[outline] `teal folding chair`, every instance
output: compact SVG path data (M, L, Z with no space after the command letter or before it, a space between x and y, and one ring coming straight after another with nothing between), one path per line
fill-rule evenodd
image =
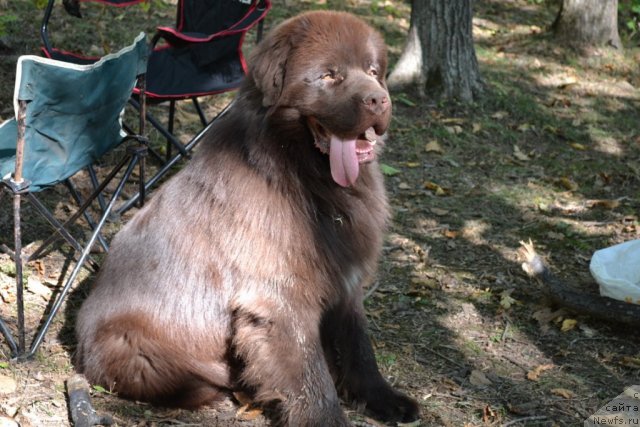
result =
M12 356L23 358L32 356L37 350L83 265L87 264L97 271L97 263L90 258L90 252L95 242L99 241L107 249L100 232L137 165L139 169L139 191L144 191L144 158L146 151L144 108L139 117L138 134L127 134L123 129L122 116L136 82L144 94L144 82L148 53L145 37L142 32L131 45L92 64L81 65L28 55L18 59L14 100L15 118L0 125L0 175L4 189L13 196L14 248L4 247L16 263L16 321L10 322L0 318L0 329L10 347ZM79 254L77 260L28 349L26 345L23 290L23 263L36 258L60 236ZM127 141L123 157L106 177L94 186L92 194L84 201L69 179L83 169L88 168L102 156ZM31 254L23 254L21 232L21 201L24 196L56 231ZM79 207L77 211L63 222L55 217L35 195L41 191L61 183L66 184ZM102 195L107 185L115 181L119 181L108 202L98 209L100 219L93 221L88 211L95 200ZM82 243L71 235L69 228L83 214L92 230L90 236ZM12 330L17 330L17 341Z

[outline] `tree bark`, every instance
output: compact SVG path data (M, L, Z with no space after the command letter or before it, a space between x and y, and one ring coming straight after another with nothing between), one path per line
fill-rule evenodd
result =
M621 50L622 46L619 35L617 15L618 9L618 0L563 0L558 14L552 26L556 38L567 46L575 48L585 48L603 46L611 46Z
M421 93L472 102L483 90L475 50L473 45L471 0L413 0L409 33L404 50L388 79L391 90L417 85Z

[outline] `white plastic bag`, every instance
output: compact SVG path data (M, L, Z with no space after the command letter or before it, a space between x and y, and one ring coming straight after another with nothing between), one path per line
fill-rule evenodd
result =
M640 304L640 240L633 240L596 251L591 258L590 269L592 275L600 286L600 295L623 301Z

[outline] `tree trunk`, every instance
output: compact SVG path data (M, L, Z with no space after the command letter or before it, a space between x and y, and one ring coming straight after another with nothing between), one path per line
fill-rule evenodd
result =
M479 73L477 60L473 43L471 0L412 0L412 6L410 27L407 42L402 54L388 79L390 89L398 89L417 84L420 92L468 101L473 101L482 91L482 84Z
M618 0L563 0L558 14L552 27L556 37L565 45L576 48L584 48L602 46L611 46L621 50L622 46L619 35L617 17L618 7Z

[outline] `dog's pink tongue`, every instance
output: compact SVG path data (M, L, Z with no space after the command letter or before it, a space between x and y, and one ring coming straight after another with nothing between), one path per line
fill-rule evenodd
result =
M359 172L359 163L356 151L356 140L341 140L332 134L330 144L330 166L333 179L341 186L347 187L355 183Z

